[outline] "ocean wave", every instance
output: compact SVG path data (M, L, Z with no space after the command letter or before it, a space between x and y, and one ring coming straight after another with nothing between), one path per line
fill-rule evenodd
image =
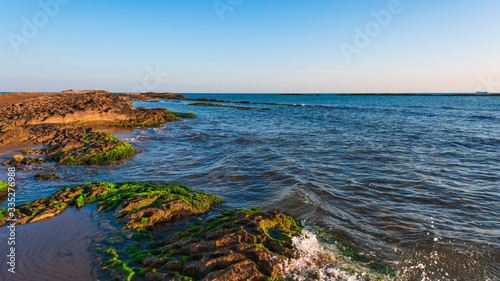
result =
M301 236L292 238L293 246L298 250L298 258L286 260L281 266L281 270L284 272L285 276L284 280L305 281L314 279L315 280L334 281L341 280L354 281L377 280L394 280L394 277L377 273L360 262L352 262L349 257L340 253L331 245L327 245L318 241L317 235L307 229L304 229Z

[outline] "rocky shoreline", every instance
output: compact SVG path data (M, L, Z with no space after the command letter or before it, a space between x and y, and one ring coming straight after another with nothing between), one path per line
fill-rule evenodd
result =
M75 207L80 208L84 205L98 203L98 211L109 213L123 225L122 229L131 230L131 238L140 241L128 247L127 252L135 262L144 265L141 267L129 268L123 259L124 254L113 248L108 248L103 251L112 258L102 263L104 269L108 269L112 275L121 280L127 280L135 275L145 276L147 280L243 280L275 280L280 276L278 264L285 258L293 258L297 252L293 250L291 239L299 235L302 228L300 223L282 214L255 210L234 210L190 226L164 241L151 241L146 251L140 249L151 236L150 232L163 223L178 221L187 217L199 215L207 212L212 204L221 204L223 200L212 195L196 191L184 186L138 182L116 183L95 182L62 189L47 198L42 198L16 207L16 212L9 213L8 209L0 209L0 226L5 226L9 219L16 219L18 225L48 220L63 213L68 208Z
M125 98L106 91L66 91L61 93L44 95L33 98L0 105L2 112L0 116L0 146L22 142L28 145L42 143L50 148L35 151L37 154L46 156L45 160L64 165L105 165L117 163L126 160L135 154L136 150L128 144L118 140L110 134L96 130L91 126L115 126L124 127L153 126L185 118L195 117L195 115L187 113L177 113L158 108L154 109L134 108L131 102ZM29 164L26 159L19 157L3 164L7 165L24 165ZM43 160L34 160L28 157L33 162Z
M294 280L293 275L299 266L289 266L295 261L307 260L316 266L323 268L332 263L334 258L328 254L313 258L297 247L297 242L305 237L301 223L281 213L254 209L238 209L211 217L190 225L168 237L152 235L169 223L179 222L205 214L211 210L211 206L224 203L221 198L180 185L143 182L91 182L64 188L47 197L16 206L15 210L0 209L0 227L7 225L9 219L17 219L16 224L20 225L50 220L72 207L79 209L85 205L96 204L99 212L109 215L122 226L123 234L134 243L110 243L97 247L102 258L100 266L116 280L132 280L136 277L150 281L166 280ZM163 109L134 108L130 100L172 99L181 100L193 100L181 95L166 93L124 94L117 95L104 91L67 91L6 103L0 106L0 146L18 142L29 144L44 144L48 148L32 151L28 149L23 150L24 155L40 155L45 158L18 155L2 164L21 166L53 162L62 165L110 165L122 162L133 156L138 151L129 144L92 127L98 125L129 127L158 125L163 123L197 116L189 113L178 113ZM390 271L386 266L372 261L362 260L373 271L368 274L360 272L353 268L343 269L345 276L365 277L358 280L382 280ZM209 102L231 102L208 99L196 99L200 106L213 106ZM38 174L35 178L45 180L58 179L56 174ZM355 251L346 247L348 253L355 261L360 255ZM325 278L338 276L338 270L325 272Z

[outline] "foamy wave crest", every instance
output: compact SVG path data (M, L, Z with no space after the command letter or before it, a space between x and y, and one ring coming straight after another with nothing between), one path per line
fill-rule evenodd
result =
M383 280L393 280L392 278L388 278L371 272L366 268L361 265L350 263L331 248L319 242L316 235L307 229L304 229L301 236L292 238L293 245L298 251L298 257L294 259L288 259L281 265L281 269L285 276L284 280L304 281L311 280L320 280L331 281L342 280L346 281Z

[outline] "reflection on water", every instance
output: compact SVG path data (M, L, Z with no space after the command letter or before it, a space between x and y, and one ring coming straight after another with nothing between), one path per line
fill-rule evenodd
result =
M19 173L19 199L24 202L50 194L61 187L93 180L114 181L136 180L179 183L220 196L228 201L227 208L252 207L282 211L310 224L318 224L344 234L367 253L395 264L402 279L417 280L427 279L494 280L500 276L500 226L498 222L500 199L499 186L500 178L500 99L483 97L361 97L315 96L213 95L214 98L304 104L300 107L270 106L270 111L199 107L173 102L151 103L137 102L136 106L163 107L176 111L197 113L198 118L163 125L159 128L145 128L115 134L145 150L124 164L107 167L59 167L47 165ZM43 172L60 174L60 181L34 182L33 174Z
M56 217L49 221L17 226L15 238L16 244L12 245L15 249L16 262L15 267L15 274L8 272L7 257L2 253L7 253L7 243L1 243L1 260L0 280L39 281L70 280L96 280L94 258L90 250L92 243L103 234L96 219L97 214L94 206L86 206L77 212L75 208L66 210L62 215ZM6 241L10 231L5 227L0 229L0 241Z

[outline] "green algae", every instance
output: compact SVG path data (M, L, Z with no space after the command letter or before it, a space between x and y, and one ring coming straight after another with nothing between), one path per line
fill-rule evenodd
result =
M9 217L9 213L8 209L0 209L0 220L4 220L8 218Z
M108 242L110 244L123 244L125 242L123 238L119 237L112 237L107 239L106 238L106 242Z
M11 187L8 183L0 181L0 192L3 192L7 190Z
M112 183L106 182L93 182L59 190L49 198L43 198L24 204L17 206L16 211L22 210L19 214L20 218L23 223L28 223L40 213L52 212L56 216L67 208L74 206L80 208L88 204L98 202L99 210L105 212L115 211L120 204L127 202L140 202L136 207L125 211L131 214L135 214L145 209L149 209L157 212L160 208L164 213L171 212L174 218L179 218L185 215L192 215L204 213L208 211L211 205L224 202L223 200L215 196L202 192L197 191L181 185L138 182ZM163 217L155 218L150 218L140 215L136 218L125 222L127 228L139 230L133 238L140 239L149 238L150 234L146 228L153 228L155 224L160 223ZM170 210L170 204L176 203L177 208ZM6 223L3 219L0 223Z
M266 234L270 237L275 240L286 240L281 238L283 237L278 238L273 235L271 231L278 233L278 232L283 236L290 238L295 234L302 231L303 228L300 222L297 221L290 217L287 216L282 219L278 220L264 220L260 222L260 225Z
M71 156L58 163L64 165L109 165L126 160L132 156L137 152L130 144L123 142L119 145L102 153L88 154L79 154L75 156Z
M11 160L7 161L4 162L4 165L32 165L41 164L45 163L45 159L37 157L28 157L26 158L21 155L14 155L14 156Z
M197 116L197 115L192 113L188 113L174 112L167 109L165 109L165 112L169 114L173 115L180 118L193 118Z
M195 191L185 186L169 184L161 185L153 183L130 182L119 185L118 189L115 188L108 190L108 196L99 203L99 208L105 212L114 211L119 205L125 201L129 201L133 198L148 198L136 207L134 211L140 211L147 208L153 207L167 207L167 204L173 200L180 200L193 207L198 212L206 212L211 205L224 202L222 199L206 193ZM142 217L139 221L135 221L136 225L151 226L155 223ZM156 198L151 201L151 197Z
M96 247L96 250L105 255L110 257L109 259L101 263L104 270L106 270L113 275L121 277L124 280L132 280L139 276L143 276L146 271L144 268L131 266L131 265L136 264L138 265L142 263L144 259L150 256L157 255L160 251L157 249L149 249L144 242L136 242L125 247L118 245L112 245L104 251L102 246ZM165 256L166 260L170 259L170 256ZM107 241L110 245L109 241Z
M34 179L37 180L43 180L58 179L61 177L55 174L38 174L34 176Z
M109 272L119 276L123 277L123 280L131 281L134 276L141 275L143 269L135 267L130 267L128 262L122 260L117 250L112 248L111 248L103 252L112 258L102 263L104 269L108 270Z
M161 247L165 245L165 242L159 241L154 241L150 242L146 244L146 248L151 249L156 249Z
M129 127L127 128L134 127L144 127L160 125L165 123L168 121L176 121L179 119L177 118L169 118L169 120L165 120L165 119L159 121L151 122L131 122L121 123L116 126L123 127Z
M61 165L111 165L125 160L134 155L137 151L129 144L119 140L117 138L110 134L88 128L81 138L82 139L71 143L74 145L66 148L67 142L62 142L49 148L48 160L53 160L57 162Z
M139 244L137 243L126 248L125 252L131 254L130 258L136 257L135 261L151 256L155 260L162 259L164 264L174 257L178 258L182 257L181 261L183 265L189 264L195 261L199 258L174 246L165 253L165 249L162 250L163 254L158 254L163 247L171 247L179 242L189 238L193 238L198 241L197 243L214 243L216 240L223 244L224 239L231 239L228 233L239 233L240 237L235 239L240 240L239 244L252 244L263 251L263 256L274 255L286 259L285 255L290 258L295 250L289 248L285 240L290 241L290 237L299 235L302 228L301 224L290 217L277 213L268 212L258 209L237 209L217 215L202 222L197 222L188 226L174 234L168 241L144 241ZM256 227L264 226L284 233L279 241L272 238L267 232L261 230L246 232L245 227L250 222L258 222ZM215 233L220 231L220 236L209 241L206 241L206 232ZM186 276L184 272L175 272L175 277L187 278L182 280L191 280L192 277ZM282 280L275 271L267 280ZM154 268L148 267L143 269L151 274L156 272ZM228 246L220 244L214 251ZM226 229L231 229L227 233Z
M339 269L352 274L357 274L363 277L365 281L377 280L386 280L387 277L392 278L396 276L394 268L382 262L364 254L354 245L348 240L340 234L314 227L312 232L317 236L318 240L330 245L333 245L337 253L336 260L346 265Z
M193 118L197 116L196 114L192 113L182 113L174 112L174 115L181 118Z
M142 229L138 229L136 233L133 234L131 238L134 240L142 240L151 238L151 232L143 228Z
M34 151L31 149L22 149L22 154L25 155L29 155L34 154Z
M162 119L156 121L150 122L135 122L135 121L120 123L115 126L126 127L144 127L160 125L169 122L177 121L181 118L191 118L196 117L196 114L190 113L186 113L174 112L167 109L164 110L165 113Z
M112 248L109 249L108 248L105 252L104 250L104 254L108 255L109 256L115 256L119 253L118 252L116 249Z

